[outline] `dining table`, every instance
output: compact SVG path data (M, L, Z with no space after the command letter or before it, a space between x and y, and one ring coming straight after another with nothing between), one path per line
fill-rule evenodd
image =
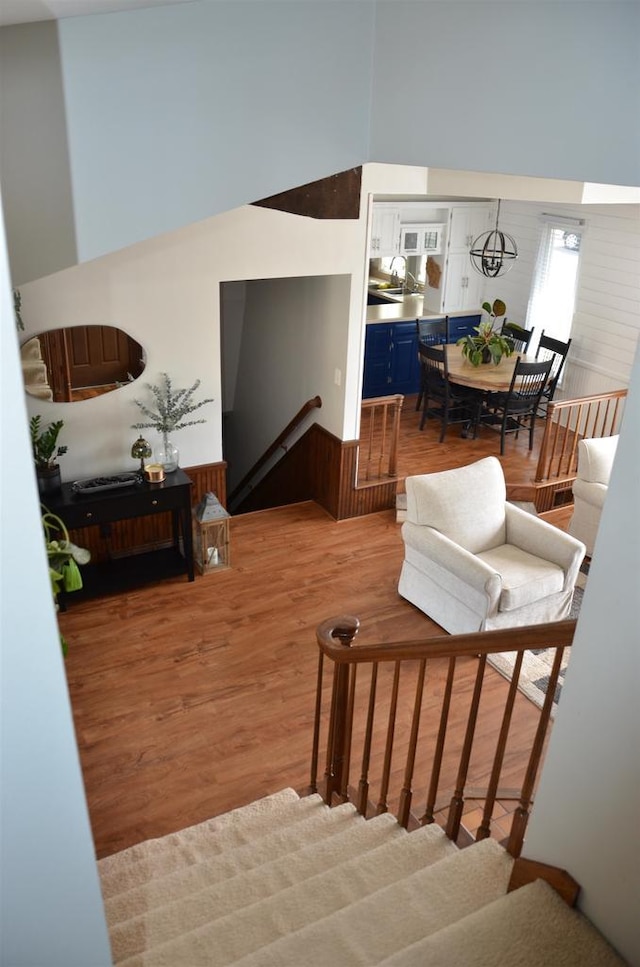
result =
M516 363L519 358L523 361L531 363L536 361L535 356L531 354L519 354L515 352L509 357L503 356L498 364L492 362L482 363L477 366L472 365L467 358L463 356L461 347L451 345L447 347L447 365L450 382L487 392L507 392L510 387Z

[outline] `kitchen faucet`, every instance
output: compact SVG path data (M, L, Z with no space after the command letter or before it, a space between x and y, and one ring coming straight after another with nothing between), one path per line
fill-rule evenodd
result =
M414 275L408 269L406 256L400 255L395 255L392 259L389 267L392 285L397 286L400 280L397 274L394 270L394 263L396 259L401 259L404 263L404 276L402 282L402 288L403 294L410 294L415 293L418 287L418 282Z

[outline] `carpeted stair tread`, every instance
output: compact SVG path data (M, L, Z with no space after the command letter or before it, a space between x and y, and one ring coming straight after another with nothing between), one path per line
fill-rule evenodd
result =
M333 847L334 865L322 871L318 868L324 861L325 844L287 857L293 869L264 868L265 877L258 883L248 875L222 885L225 892L214 887L152 912L111 930L112 951L117 962L145 949L159 948L144 957L124 961L124 967L142 963L177 963L187 942L184 936L188 930L198 931L197 945L225 951L226 960L215 959L215 963L229 962L381 888L457 850L438 827L430 826L408 835L392 817L381 816L332 839L339 842L324 841ZM361 843L355 855L350 839L355 839L357 831ZM171 940L179 936L177 952Z
M120 876L123 870L140 862L147 862L160 853L165 854L172 847L185 850L186 854L196 853L201 843L205 843L208 852L237 847L284 823L304 817L305 808L300 808L300 803L304 801L307 809L312 809L323 800L317 795L300 798L294 790L289 788L221 815L162 837L147 840L132 846L120 852L101 859L98 864L101 877L104 883L114 874Z
M213 896L223 896L225 905L229 896L241 896L238 906L252 902L276 890L285 889L302 879L333 867L365 850L374 848L389 839L406 833L391 814L385 814L366 822L359 817L345 827L340 824L332 835L307 843L299 849L285 854L248 870L241 868L237 874L224 879L211 878L206 864L200 864L114 897L105 903L108 924L113 933L119 924L134 920L161 909L166 905L208 891ZM222 907L216 906L216 915L220 916L228 912Z
M591 923L565 903L548 884L538 880L499 899L485 907L379 962L379 967L449 967L460 965L467 967L495 967L502 964L511 967L623 967L624 963Z
M401 878L354 902L343 901L342 907L323 917L320 910L317 919L288 934L287 918L281 919L277 907L272 910L262 903L243 911L237 918L231 917L223 938L215 926L194 931L170 943L124 962L122 967L153 967L182 965L216 967L226 964L283 967L342 965L369 965L448 923L505 893L512 864L509 855L493 841L487 840L464 851L456 851L431 865L405 875L400 871ZM280 938L263 946L259 944L269 929L281 932ZM246 957L239 956L238 935L254 933L243 937L242 946L253 950ZM337 888L338 875L331 884Z
M332 836L350 824L366 822L349 802L331 809L321 801L315 803L315 797L305 797L314 799L311 810L305 800L300 800L300 817L242 846L209 854L203 850L200 860L186 863L183 851L171 849L147 862L123 868L119 878L113 876L102 886L109 917L123 918L117 910L130 910L128 917L143 912L171 892L176 896L200 890L211 884L236 876L243 871L258 867L288 853L304 848L310 844Z

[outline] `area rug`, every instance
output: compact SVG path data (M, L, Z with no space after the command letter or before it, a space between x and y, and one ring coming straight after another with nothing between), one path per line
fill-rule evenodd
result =
M519 679L518 689L538 707L542 707L547 691L555 653L554 649L537 649L525 651ZM510 681L512 676L515 659L515 652L490 655L486 660L504 677ZM554 717L561 694L566 670L570 655L570 649L565 649L554 697L551 716ZM569 617L577 620L583 596L583 588L576 587Z

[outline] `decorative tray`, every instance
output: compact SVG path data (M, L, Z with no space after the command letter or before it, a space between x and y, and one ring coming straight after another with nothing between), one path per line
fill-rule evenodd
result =
M140 485L143 481L142 475L138 472L126 472L107 476L100 476L83 480L78 480L73 483L71 488L74 494L81 496L90 496L100 492L136 486Z

